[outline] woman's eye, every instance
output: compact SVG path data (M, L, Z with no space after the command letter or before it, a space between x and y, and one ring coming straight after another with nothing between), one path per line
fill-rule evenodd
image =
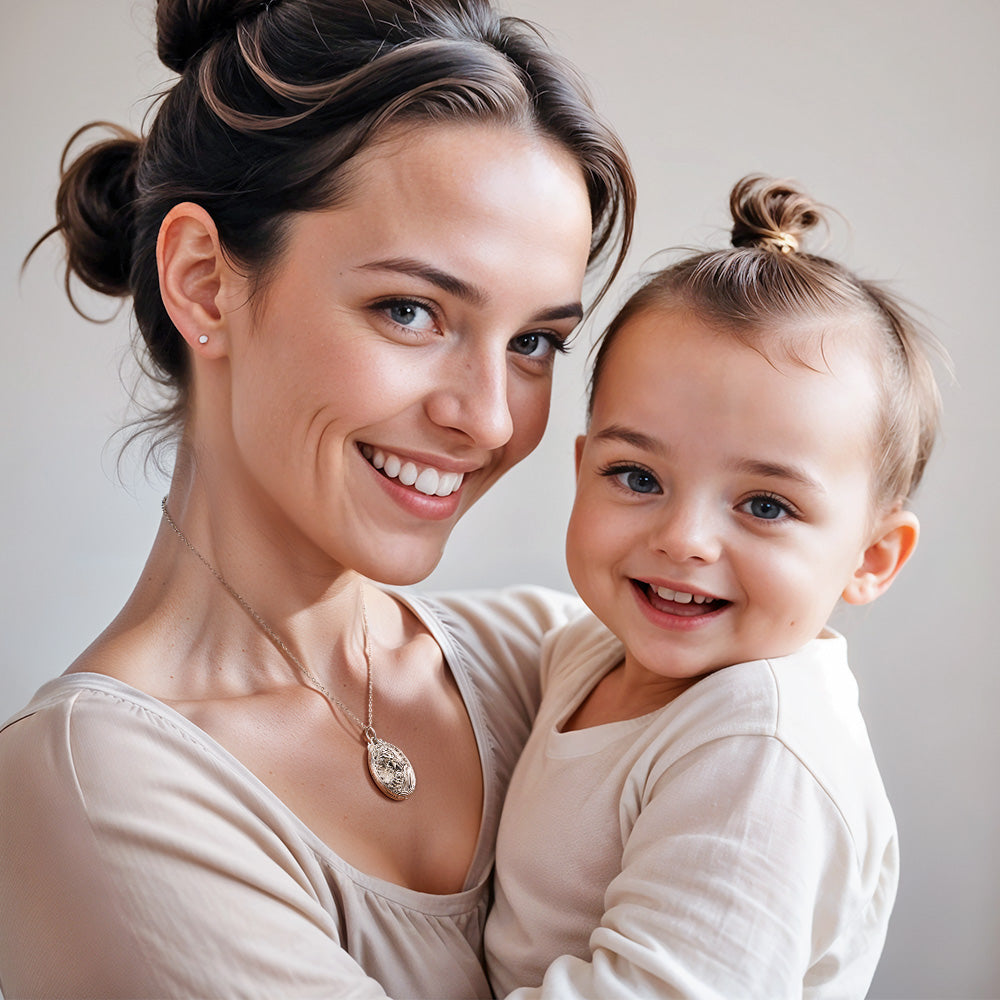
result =
M535 360L546 360L550 358L556 353L564 353L568 350L562 338L553 333L536 331L518 335L510 340L510 349L518 355Z
M376 308L388 318L395 325L411 330L433 332L437 327L435 317L427 306L417 301L400 299L379 303Z
M663 493L660 485L654 475L644 468L636 466L612 466L601 470L601 475L613 479L623 488L630 492L640 494L656 494Z
M791 516L791 511L788 505L776 498L765 494L752 497L742 504L740 508L755 518L763 520L777 520Z

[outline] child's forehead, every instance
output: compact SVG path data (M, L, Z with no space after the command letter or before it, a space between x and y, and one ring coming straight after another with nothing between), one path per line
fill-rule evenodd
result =
M623 323L609 352L607 364L613 364L616 358L635 358L637 354L652 362L658 354L674 357L674 363L683 363L684 356L702 359L702 353L724 357L729 365L743 361L755 365L760 359L779 374L792 375L803 369L816 373L835 374L839 367L860 365L875 368L869 317L851 315L792 317L766 324L749 324L713 316L684 305L648 306Z
M696 427L704 442L709 435L739 437L743 425L752 425L775 442L788 437L794 426L811 447L832 436L860 447L870 442L882 402L880 379L855 331L821 323L809 328L764 331L762 338L750 338L689 310L644 310L620 327L593 395L592 417L598 422L640 424L645 431L668 436L680 434L682 427Z

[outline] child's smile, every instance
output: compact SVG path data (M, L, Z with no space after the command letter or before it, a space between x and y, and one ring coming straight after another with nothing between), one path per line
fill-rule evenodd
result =
M650 582L635 580L633 584L651 608L660 613L685 618L703 618L721 610L731 602L700 592L677 590Z

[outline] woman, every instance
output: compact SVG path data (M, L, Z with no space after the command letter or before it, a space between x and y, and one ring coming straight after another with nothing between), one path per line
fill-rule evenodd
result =
M66 169L56 206L71 273L108 295L131 296L150 367L173 395L158 424L180 437L163 521L141 578L124 609L93 645L0 733L0 987L7 996L489 996L480 961L488 873L502 794L536 706L535 662L541 634L573 610L572 601L534 590L444 601L410 599L375 586L416 583L431 571L456 520L495 480L536 446L546 423L553 359L581 317L584 271L608 250L620 267L631 226L635 194L623 149L594 113L570 70L522 23L496 15L486 0L272 0L257 2L161 0L156 9L160 58L179 74L144 140L123 133L87 149Z

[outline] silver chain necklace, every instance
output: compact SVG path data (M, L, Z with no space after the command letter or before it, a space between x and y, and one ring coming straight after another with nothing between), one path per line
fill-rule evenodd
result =
M373 724L373 659L368 621L363 591L361 595L362 623L367 674L367 724L346 705L332 694L326 686L296 657L282 639L248 602L197 549L170 516L167 507L167 497L161 503L162 517L190 551L197 557L283 654L331 705L339 709L358 726L367 745L368 769L374 782L381 792L391 799L404 800L412 794L416 785L415 772L406 755L396 746L377 737Z

